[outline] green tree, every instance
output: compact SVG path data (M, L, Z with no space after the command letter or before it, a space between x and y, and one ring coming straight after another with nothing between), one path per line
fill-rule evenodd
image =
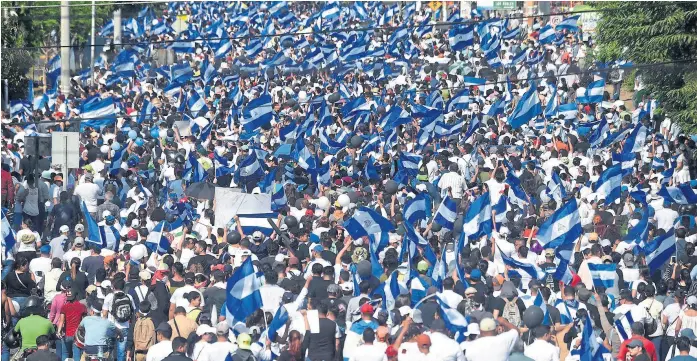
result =
M689 60L697 58L697 2L597 2L592 5L603 12L597 28L598 58L606 61L619 56L638 64L670 63L641 69L639 71L648 92L658 100L667 115L681 123L686 128L697 131L697 63Z
M9 99L25 99L27 95L28 83L28 79L27 74L34 64L34 59L29 51L16 48L25 46L25 41L27 36L27 32L19 22L17 16L5 16L2 20L2 31L1 42L2 49L1 53L2 71L1 76L8 81L8 91Z

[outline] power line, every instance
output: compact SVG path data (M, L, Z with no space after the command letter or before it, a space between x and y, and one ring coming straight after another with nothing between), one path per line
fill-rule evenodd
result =
M419 28L421 24L414 24L405 26L391 26L356 28L341 28L337 29L308 32L300 31L275 34L263 34L243 36L199 38L172 40L139 41L127 43L125 42L110 44L116 47L121 46L161 44L181 43L185 42L200 41L247 40L273 37L294 36L305 36L317 34L326 34L383 30L412 29ZM473 25L491 20L468 20L463 21L445 22L437 22L433 24L427 25L427 27L440 27L462 25ZM611 9L585 10L562 12L550 14L544 16L560 16L601 12L619 10L615 8ZM55 46L40 46L16 48L3 48L3 50L35 50L49 48L51 49L63 47L79 47L75 45L62 46L59 45ZM500 19L516 20L540 17L539 15L519 15ZM656 3L660 6L673 5L670 3ZM87 44L83 47L98 46L102 46L95 44Z
M95 2L95 6L120 5L127 5L150 4L159 4L171 2L181 2L187 0L177 0L157 1L154 0L150 1L133 1L111 2L103 2L99 1ZM59 4L53 5L28 5L6 6L2 6L1 9L21 9L44 8L58 8L64 6ZM90 2L82 4L76 4L74 3L66 5L68 7L83 7L87 6L91 7L93 5Z
M694 62L697 62L697 58L691 58L689 59L677 60L661 62L657 63L636 65L623 68L623 70L632 70L657 67L665 65ZM78 122L111 118L112 116L107 117L101 117L75 118L60 120L48 120L28 122L35 124L69 122ZM594 71L589 70L584 72L577 72L562 74L556 77L560 77L578 75L583 75L589 72L597 72L602 71L605 69L592 70ZM442 87L426 89L424 90L457 90L465 88L470 86L453 86L451 87ZM549 77L541 76L516 79L515 82L522 82L546 79ZM502 81L488 81L479 86L488 85L505 84L508 82L504 80ZM314 100L309 100L295 103L299 104L309 104L314 102ZM128 117L135 118L138 116L122 115L116 115L115 117ZM149 119L155 116L155 114L145 115ZM230 107L238 110L241 106ZM347 100L347 98L342 98L339 100ZM415 91L424 91L418 89Z

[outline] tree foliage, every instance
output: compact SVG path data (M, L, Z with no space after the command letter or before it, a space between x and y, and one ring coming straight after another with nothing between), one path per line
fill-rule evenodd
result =
M27 94L28 79L27 74L34 64L32 54L26 50L15 48L25 46L25 41L27 37L27 32L18 21L18 18L14 16L3 17L2 24L2 28L1 45L3 49L1 53L2 71L1 76L8 81L8 94L10 99L24 99Z
M669 63L650 67L642 67L639 71L649 93L658 100L668 116L678 121L684 126L693 130L697 129L697 62L688 60L697 58L697 2L597 2L592 5L603 12L597 28L597 40L599 45L598 58L606 61L619 55L623 59L632 61L637 64Z

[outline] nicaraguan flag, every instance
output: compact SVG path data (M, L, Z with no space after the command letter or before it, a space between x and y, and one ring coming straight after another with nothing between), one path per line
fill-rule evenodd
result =
M242 114L243 116L240 122L246 131L252 132L271 122L273 118L272 98L268 93L264 93L259 97L249 102L245 107Z
M381 118L379 122L379 126L384 130L388 130L393 129L401 125L410 123L412 119L410 113L400 107L396 106L392 106L388 112Z
M647 135L647 129L642 123L638 123L630 135L627 139L622 150L626 153L634 153L642 151L646 141Z
M577 24L580 17L580 15L576 15L574 16L568 17L563 19L560 23L556 25L555 30L558 31L566 30L571 32L575 32L579 30L578 24Z
M467 318L463 315L456 309L450 307L446 302L442 300L437 296L437 300L440 307L440 315L445 323L446 327L454 336L454 338L458 343L464 341L465 337L465 333L467 330L468 323Z
M583 231L580 218L578 211L578 205L574 197L560 208L541 225L537 235L537 239L543 248L553 248L574 243L581 235Z
M464 49L468 46L472 46L474 43L474 26L455 26L449 31L448 36L449 45L453 51L459 51Z
M588 267L594 283L594 287L602 287L606 289L613 287L616 274L616 269L617 265L612 263L608 264L604 263L588 263Z
M525 92L519 101L514 111L509 118L509 124L515 129L529 122L534 118L542 113L542 108L539 99L535 83L531 82L529 89Z
M533 305L539 307L542 311L544 316L542 324L545 325L551 325L551 321L547 305L544 301L543 296L542 298L542 293L538 291L536 296L534 300L533 301Z
M412 224L418 221L429 218L431 215L431 201L429 196L424 192L417 194L417 196L407 201L404 206L403 212L404 218L408 223Z
M646 259L647 265L651 273L653 273L666 263L671 256L675 255L676 249L676 242L675 231L671 228L668 232L661 236L655 238L644 247L644 251L646 255Z
M399 273L396 269L388 278L377 287L373 294L382 296L383 301L383 305L386 310L392 310L394 307L396 298L400 295L409 293L406 286L398 280Z
M445 196L443 200L438 209L434 218L434 222L441 225L444 228L448 230L453 230L455 221L457 217L457 202L448 196Z
M606 348L598 341L598 337L593 328L591 317L586 317L581 337L581 342L578 351L580 361L602 361L611 357L610 351ZM571 352L574 354L575 350Z
M674 187L668 187L664 185L658 193L658 195L663 197L665 201L673 203L684 204L697 204L697 196L694 192L689 183L684 183Z
M119 251L120 233L118 229L112 225L110 226L107 225L103 226L99 226L101 240L104 247L117 252Z
M274 342L279 331L282 327L286 325L290 318L287 309L283 305L278 308L272 320L268 325L268 329L262 334L261 338L268 339L272 342Z
M571 255L573 254L574 243L569 243L563 245L555 250L556 257L559 261L557 267L554 272L553 277L555 280L562 281L565 285L570 285L573 279L574 273L569 266L570 264Z
M500 254L504 263L514 269L518 269L527 273L531 278L536 279L541 279L545 277L546 273L542 271L540 267L534 264L520 261L514 259L506 255L499 250Z
M255 214L237 214L239 221L239 225L243 230L245 234L251 234L256 231L261 231L264 235L269 236L273 233L274 230L268 222L269 217L275 221L279 215L276 213L259 213ZM231 222L231 229L236 229L237 221L233 219Z
M576 119L578 113L577 104L575 103L569 103L565 104L559 105L558 110L558 114L562 116L565 119L569 120Z
M183 64L177 64L173 65L170 69L172 83L181 84L185 83L193 78L193 70L188 63Z
M642 207L641 212L642 216L638 223L634 226L629 228L627 234L624 239L625 242L633 243L638 244L642 244L647 241L648 237L649 223L649 214L648 205L644 204Z
M81 205L81 210L85 218L88 234L84 241L93 244L100 247L105 247L106 245L103 239L102 240L100 229L98 224L90 214L88 210L85 202L83 201Z
M417 232L411 224L405 223L405 243L402 249L402 255L400 255L400 259L404 259L404 255L408 254L410 259L417 255L417 248L421 250L423 257L426 258L431 265L435 265L437 261L437 257L430 244L422 235Z
M245 182L253 178L258 177L262 177L264 173L263 164L258 158L256 152L251 152L240 164L238 170L238 176L241 182Z
M463 79L463 83L467 86L482 86L486 84L486 79L482 78L468 77L464 77Z
M551 88L551 95L545 108L544 115L546 118L550 118L558 113L559 101L557 93L557 87L550 83L549 88Z
M404 169L409 175L414 176L418 173L418 166L421 161L422 157L414 153L400 152L399 162L400 168Z
M589 84L586 90L586 95L582 102L585 103L599 103L603 101L603 96L605 85L605 79L600 79Z
M446 112L448 113L458 109L463 110L468 109L469 105L469 89L465 88L458 93L452 98L448 102L446 108Z
M633 173L633 169L636 162L636 157L634 153L618 153L620 154L613 153L612 156L613 164L621 164L622 176L625 176Z
M539 43L542 44L548 44L552 42L555 38L555 32L554 27L553 29L551 25L545 25L539 32Z
M518 177L510 170L507 175L506 182L509 186L509 190L508 197L510 203L518 206L521 208L528 204L528 197L521 185Z
M231 320L227 322L231 326L238 322L244 322L246 318L257 310L262 308L263 304L260 291L261 281L258 277L252 264L252 258L248 257L239 268L237 268L227 282L227 296L225 304L226 308L226 315Z
M168 251L170 247L170 243L168 239L164 235L165 231L165 227L166 221L162 221L157 224L149 234L146 240L146 245L148 245L148 248L155 250L160 254L164 254Z
M563 184L560 178L556 172L552 172L552 174L547 184L547 195L556 201L559 206L562 203L563 199L567 197L566 189L565 189Z
M492 231L492 220L491 203L489 194L488 192L479 196L475 201L471 203L463 220L463 232L470 240L481 236L485 234L490 235Z
M622 174L622 164L617 164L608 168L601 174L594 187L594 191L600 199L605 199L605 204L609 205L621 196Z
M395 229L390 221L370 208L364 207L360 207L355 211L353 216L349 220L345 222L344 227L349 233L353 239L358 239L365 236L382 232L389 232Z

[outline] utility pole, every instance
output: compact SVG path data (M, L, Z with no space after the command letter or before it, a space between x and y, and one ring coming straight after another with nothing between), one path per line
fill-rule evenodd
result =
M92 5L91 32L91 47L90 51L91 57L90 67L91 71L91 79L90 84L94 83L94 74L95 52L95 27L96 7L95 0L92 0Z
M121 14L121 9L116 9L113 14L114 18L113 20L114 30L114 44L115 50L121 49L121 45L115 45L117 44L121 44L122 40L122 35Z
M442 1L442 22L447 22L448 18L448 12L447 5L447 1Z
M60 51L61 57L61 92L66 95L71 94L70 73L71 41L70 40L70 13L69 0L61 0L61 8L60 13L61 17L60 22L60 43L61 47Z

